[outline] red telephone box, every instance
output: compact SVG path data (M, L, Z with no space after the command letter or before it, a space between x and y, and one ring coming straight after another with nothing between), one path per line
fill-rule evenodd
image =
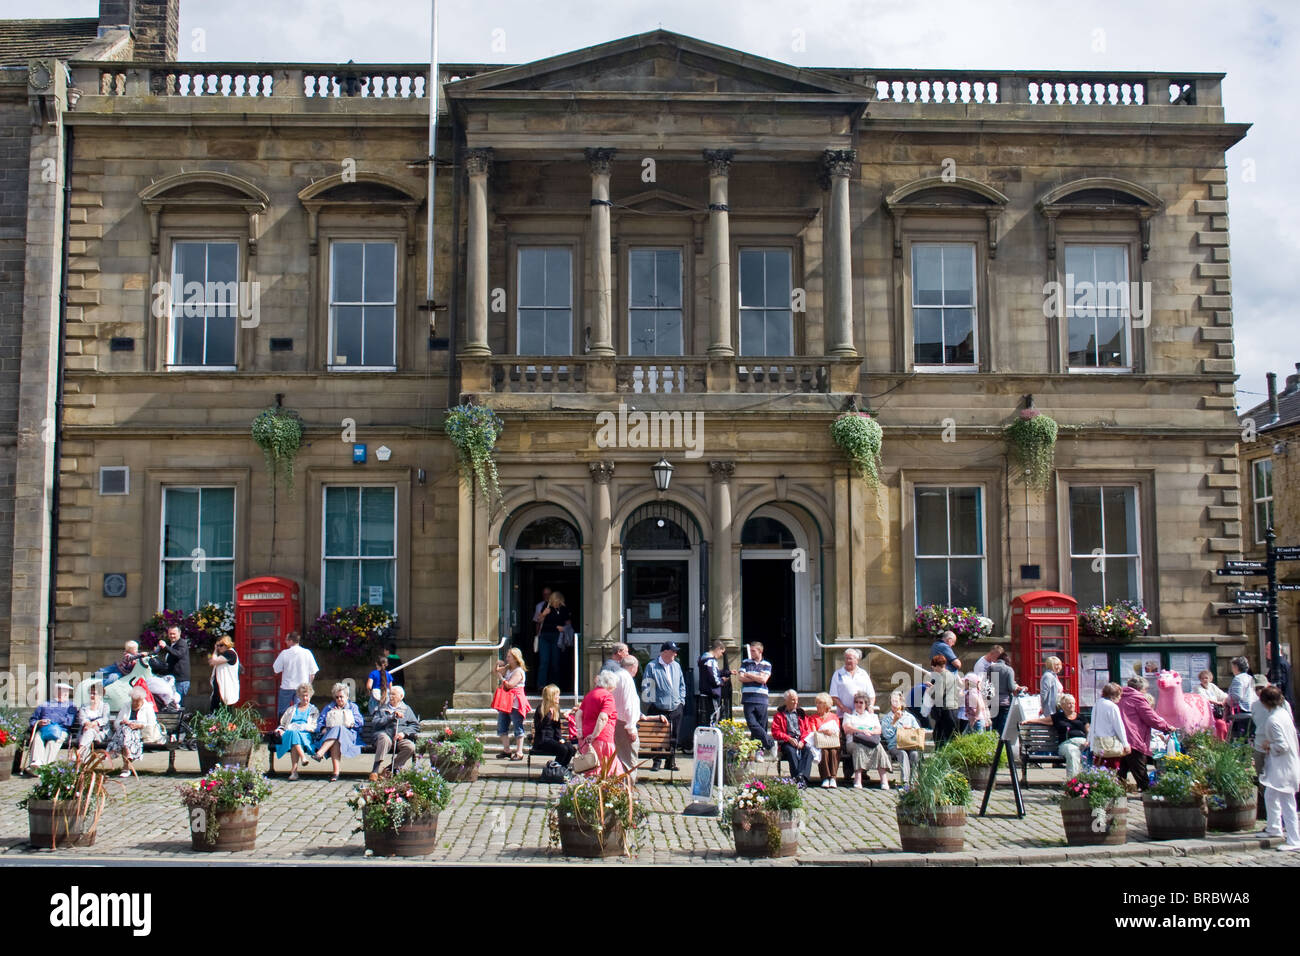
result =
M235 649L245 670L241 678L241 701L252 701L264 717L275 718L279 677L271 670L275 659L285 646L285 635L300 628L299 589L297 583L285 578L266 576L246 580L235 587Z
M1079 662L1077 601L1068 595L1050 591L1034 591L1015 597L1011 603L1013 650L1014 664L1021 683L1029 687L1031 693L1038 690L1048 657L1057 657L1062 661L1063 670L1059 677L1066 691L1078 699L1078 670Z

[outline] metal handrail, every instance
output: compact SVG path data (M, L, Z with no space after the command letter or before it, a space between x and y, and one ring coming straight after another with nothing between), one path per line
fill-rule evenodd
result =
M929 669L906 659L882 646L871 642L873 638L881 638L885 636L872 636L861 638L850 638L850 643L824 644L815 634L813 640L820 647L824 649L844 649L848 647L860 647L871 650L877 650L914 669L923 674L928 673Z
M392 669L388 674L394 674L408 666L441 651L474 649L472 650L498 651L503 647L509 637L504 635L499 643L495 645L489 645L477 643L460 644L456 643L441 646L430 650Z

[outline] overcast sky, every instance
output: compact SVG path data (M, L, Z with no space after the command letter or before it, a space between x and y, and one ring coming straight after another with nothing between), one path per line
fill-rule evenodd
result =
M1265 371L1289 374L1300 359L1300 321L1283 288L1300 269L1300 189L1294 174L1300 131L1294 76L1300 61L1300 2L1099 0L1071 4L1056 0L933 0L731 0L725 4L689 0L542 0L439 0L440 56L444 62L525 62L661 27L748 52L802 66L1225 72L1223 95L1228 121L1255 124L1246 139L1228 153L1238 398L1242 410L1263 400ZM181 0L181 60L418 62L428 58L429 0ZM97 16L98 0L0 0L3 17Z

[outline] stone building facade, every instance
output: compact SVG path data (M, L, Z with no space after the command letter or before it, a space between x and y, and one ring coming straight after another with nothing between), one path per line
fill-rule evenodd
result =
M202 595L266 573L299 583L307 620L352 592L398 612L402 656L453 643L408 673L418 703L486 704L495 648L512 641L534 664L532 616L543 586L565 591L579 639L552 678L582 686L616 639L648 654L670 638L695 658L710 640L766 643L779 686L822 689L843 647L868 642L877 686L893 686L928 649L910 625L917 603L974 605L1005 635L1014 594L1056 588L1095 602L1134 597L1150 609L1155 626L1134 648L1093 648L1093 671L1193 652L1224 660L1242 647L1241 623L1216 617L1213 567L1241 547L1224 152L1246 129L1224 121L1217 75L1075 75L799 69L660 30L520 66L443 66L432 306L425 298L427 66L73 63L82 98L63 120L74 131L70 273L80 298L68 308L55 666L81 670L98 664L172 594ZM259 317L185 324L156 288L180 277L180 264L258 286ZM464 478L441 423L451 403L489 404L505 423L496 451L501 496L491 499ZM1051 484L1041 495L1020 484L1001 431L1028 403L1061 422ZM292 489L275 490L248 429L257 411L279 403L299 412L307 430ZM870 411L885 431L878 486L858 475L830 437L830 423L849 408ZM1048 283L1133 283L1134 297L1050 316ZM168 516L209 544L204 571L185 571ZM101 494L104 469L130 470L125 494ZM125 597L103 596L107 573L125 574ZM653 465L673 466L666 490L657 488Z

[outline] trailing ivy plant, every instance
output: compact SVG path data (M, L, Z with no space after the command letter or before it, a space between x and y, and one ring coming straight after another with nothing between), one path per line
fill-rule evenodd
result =
M486 494L490 502L500 497L497 469L493 454L496 442L504 427L503 422L490 407L483 405L462 404L449 409L445 423L445 431L457 449L462 470L467 477L472 475L480 492Z
M277 477L283 477L286 488L292 498L294 491L294 463L302 442L303 429L301 420L295 411L278 407L270 407L259 413L253 421L251 431L253 440L262 450L273 484Z
M1048 487L1053 473L1055 445L1059 428L1056 421L1035 409L1026 409L1021 411L1017 419L1005 428L1005 434L1023 471L1023 482L1036 491L1043 491Z
M833 421L830 427L832 438L836 444L854 464L871 488L875 489L878 485L883 431L879 423L864 412L849 410Z

